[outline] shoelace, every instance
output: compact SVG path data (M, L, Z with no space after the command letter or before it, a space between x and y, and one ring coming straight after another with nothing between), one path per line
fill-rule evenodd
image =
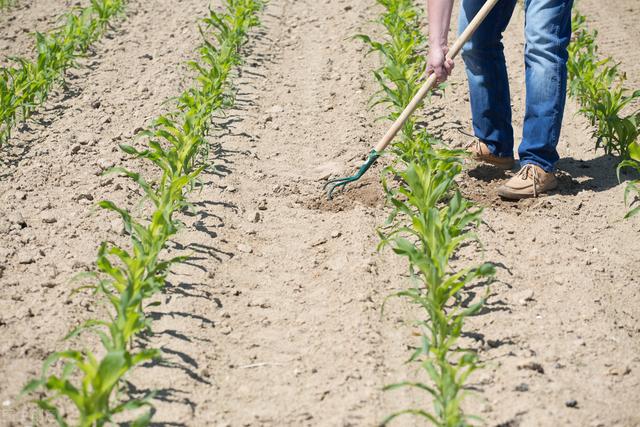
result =
M477 157L482 155L482 150L481 141L477 139L475 139L466 145L465 149L466 151L471 153L473 158L477 158Z
M473 147L477 153L481 153L481 145L480 140L476 139L469 143L468 143L466 147L464 148L467 150L471 149Z
M533 180L533 193L534 197L537 197L538 173L537 169L533 165L529 164L523 166L520 171L515 175L519 177L525 182L530 176Z

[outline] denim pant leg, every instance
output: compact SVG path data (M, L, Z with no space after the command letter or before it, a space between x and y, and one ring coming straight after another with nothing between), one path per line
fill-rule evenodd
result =
M558 143L565 105L567 78L567 69L566 65L568 57L567 49L571 35L571 12L573 0L525 0L525 36L526 108L524 120L522 141L518 151L521 164L536 164L548 172L552 171L559 158L556 148Z
M461 54L465 64L469 85L474 134L485 143L493 154L502 157L513 157L514 140L511 119L511 110L510 95L507 71L502 42L502 35L509 22L516 4L516 0L500 0L471 38L464 46ZM462 0L459 21L459 31L462 32L484 4L486 0Z

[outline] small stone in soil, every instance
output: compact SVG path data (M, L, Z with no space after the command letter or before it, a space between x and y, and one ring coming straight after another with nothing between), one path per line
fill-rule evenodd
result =
M521 383L515 387L515 391L521 392L525 392L529 391L529 387L528 384L524 383Z
M257 223L260 221L261 217L260 213L257 210L256 212L250 213L248 216L248 220L253 223Z
M528 302L533 300L534 294L533 290L528 289L530 290L525 290L517 294L516 295L514 299L521 305L527 305Z
M50 224L56 223L57 221L57 220L56 216L52 213L48 212L50 213L45 213L42 218L43 223Z
M239 244L237 247L238 251L242 252L243 253L252 253L253 251L253 249L249 246L245 244Z
M89 201L93 201L94 199L93 195L89 193L80 193L75 199L78 201L85 199Z
M17 259L18 263L21 264L30 264L36 261L34 260L33 256L30 253L26 252L22 252L18 254Z
M111 160L102 158L96 162L98 167L103 171L112 168L115 164L115 162Z
M532 370L539 373L540 374L544 374L545 372L543 367L540 363L534 362L532 361L518 366L518 369L525 369Z
M22 215L18 212L11 214L8 217L9 221L13 224L19 225L22 228L26 228L27 224Z
M574 399L572 399L565 402L565 406L572 408L577 408L578 404L578 402Z

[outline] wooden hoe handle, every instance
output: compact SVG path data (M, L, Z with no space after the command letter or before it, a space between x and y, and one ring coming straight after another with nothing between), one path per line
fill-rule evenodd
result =
M436 84L436 76L433 72L421 87L418 92L375 147L376 153L381 153L390 143L404 125L408 118L412 115L429 92ZM466 28L462 34L458 38L448 52L447 59L454 59L458 54L462 48L493 8L499 0L487 0L486 2Z

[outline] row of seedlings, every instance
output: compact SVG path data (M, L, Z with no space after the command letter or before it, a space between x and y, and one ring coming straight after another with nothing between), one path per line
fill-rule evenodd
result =
M390 415L382 422L386 424L401 415L412 414L438 426L465 426L473 417L463 412L462 405L469 377L479 366L477 354L473 350L462 348L458 342L466 318L477 313L484 304L484 299L470 306L463 305L461 293L467 285L480 279L489 280L495 273L493 266L489 263L456 270L449 264L459 247L475 237L473 230L480 222L481 210L463 197L456 187L455 178L461 173L464 151L451 149L417 126L415 120L409 120L391 151L393 155L392 164L384 170L382 179L387 198L393 209L387 222L379 231L381 239L380 247L390 246L395 253L408 259L411 278L411 286L393 295L404 298L424 310L424 319L416 322L421 332L421 341L409 358L409 363L417 363L425 373L426 381L406 381L386 386L385 390L411 387L427 392L432 402L432 409L422 408L405 409ZM394 120L418 91L426 68L425 54L427 42L419 24L420 10L409 0L376 0L386 9L379 20L388 33L383 41L375 41L365 35L357 36L382 57L383 65L373 73L381 88L374 103L390 106L389 120Z
M568 71L570 95L578 101L581 107L580 112L585 115L593 129L593 135L596 141L596 149L602 148L607 155L616 154L623 160L618 166L618 178L623 168L628 167L640 172L640 109L634 108L640 98L640 90L631 91L625 87L626 75L619 70L619 65L609 58L600 59L596 42L597 31L591 31L587 28L585 16L575 11L573 19L573 37L569 49ZM625 203L629 204L629 195L633 192L640 198L640 180L629 181L625 191ZM640 204L627 212L626 217L640 213Z
M44 364L41 378L31 381L25 388L25 392L44 391L46 396L35 401L41 408L53 415L60 425L99 426L114 422L114 416L129 410L143 411L130 425L139 426L148 424L153 414L153 392L140 399L127 396L125 377L132 368L161 357L160 350L142 347L134 338L151 333L150 319L144 314L150 298L162 291L171 265L186 261L187 257L163 258L163 251L168 241L180 228L174 215L188 206L187 196L197 185L197 178L208 162L207 137L214 112L233 103L233 93L230 81L233 69L241 62L241 48L247 40L248 31L260 23L257 16L263 5L263 0L226 0L225 12L210 10L201 27L203 41L198 50L199 60L188 63L197 73L196 84L182 93L173 112L159 117L148 130L142 132L148 145L144 150L128 145L120 145L123 152L152 162L159 170L160 178L151 183L138 173L122 168L115 168L110 172L124 175L139 185L145 196L154 206L153 212L143 220L136 220L133 214L109 201L101 201L99 205L120 215L131 244L129 249L107 242L101 243L96 263L95 283L89 287L111 307L108 319L88 320L65 337L72 338L85 331L92 332L99 337L102 347L99 351L81 350L66 350L52 354ZM66 397L77 409L77 419L70 421L62 416L61 409L65 403L60 397ZM50 373L54 365L59 369L58 374ZM208 41L212 34L217 42Z
M65 84L65 76L68 69L77 67L79 58L86 56L92 46L107 30L113 18L123 13L127 0L92 0L89 6L75 9L66 13L60 18L62 25L47 33L35 32L35 56L33 60L23 57L9 57L14 66L0 67L0 146L10 139L12 130L17 123L25 121L45 102L54 87Z

